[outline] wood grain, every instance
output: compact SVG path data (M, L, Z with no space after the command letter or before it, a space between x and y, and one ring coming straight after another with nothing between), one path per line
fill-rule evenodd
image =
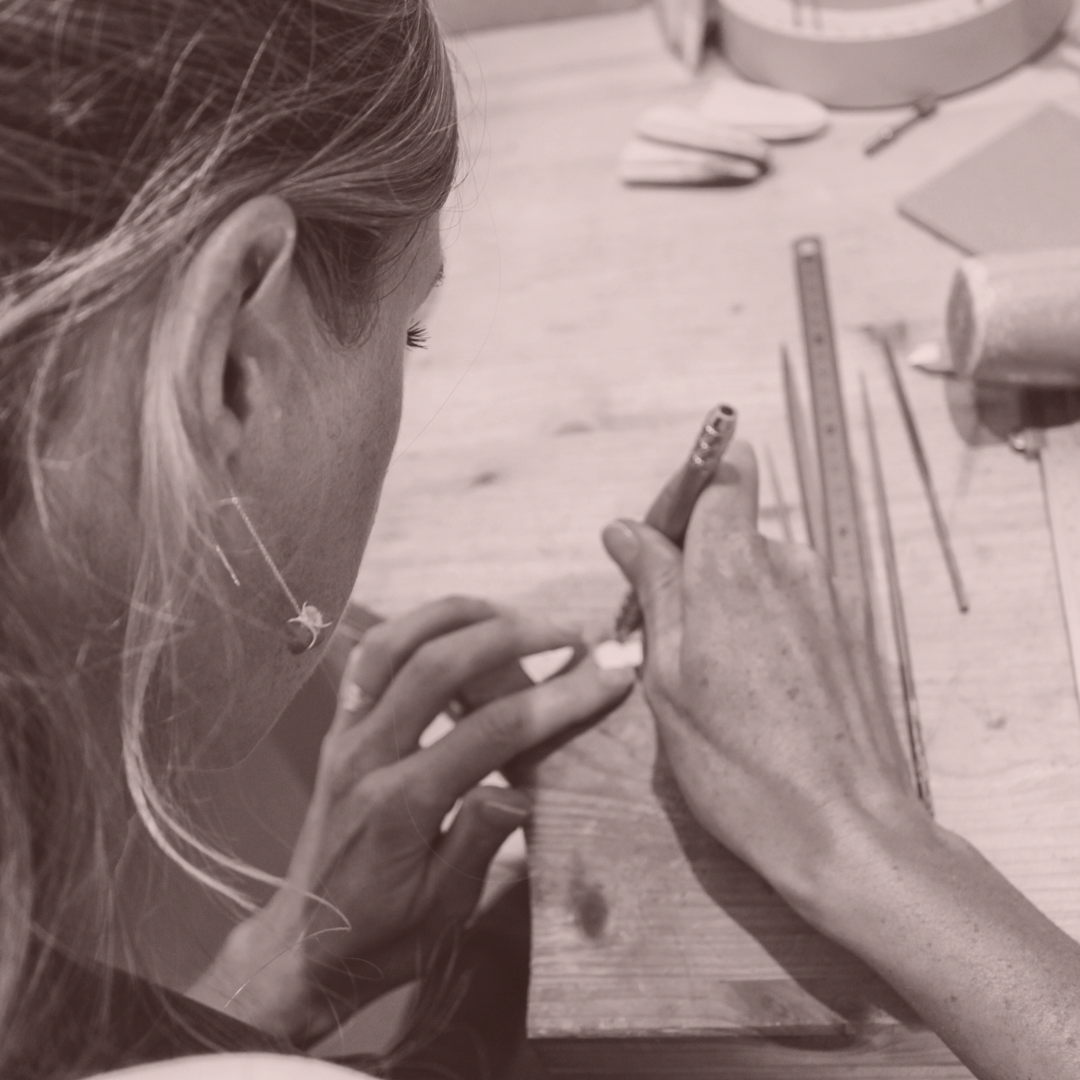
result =
M772 450L786 492L797 491L787 441L776 347L800 341L789 244L796 235L818 233L825 239L844 384L850 393L865 372L877 415L938 818L979 846L1000 870L1068 933L1080 936L1080 729L1038 470L1003 446L963 390L904 373L973 606L967 617L956 611L919 482L876 348L862 327L902 321L914 342L938 336L957 253L897 216L896 199L1049 99L1076 108L1075 73L1054 56L950 105L877 158L864 159L860 146L882 125L882 114L838 114L824 139L777 149L775 172L756 186L726 191L626 190L615 183L613 162L639 111L659 101L692 100L702 88L660 50L648 11L476 35L461 52L470 171L446 227L447 280L428 319L432 348L410 361L401 439L356 594L389 615L446 592L476 593L592 623L611 617L624 587L598 545L601 526L616 515L639 516L683 454L706 409L721 398L739 407L744 436ZM903 1079L967 1076L931 1034L888 1020L904 1010L853 960L809 932L751 873L697 832L672 797L639 701L537 767L538 809L532 837L535 937L529 1028L554 1076ZM762 528L775 533L775 508L765 503ZM851 436L858 457L866 442L856 421Z

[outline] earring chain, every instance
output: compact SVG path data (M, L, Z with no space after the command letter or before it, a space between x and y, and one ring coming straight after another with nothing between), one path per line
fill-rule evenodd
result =
M255 528L237 495L232 493L229 500L237 510L258 548L264 560L289 600L298 617L302 612L302 607L287 583Z

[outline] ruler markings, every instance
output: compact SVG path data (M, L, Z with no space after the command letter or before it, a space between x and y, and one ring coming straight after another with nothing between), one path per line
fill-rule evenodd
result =
M869 553L849 441L821 238L809 236L794 241L795 265L810 384L811 414L816 434L826 542L825 555L837 585L862 600L866 631L872 642L874 634ZM924 758L922 728L909 664L900 657L904 715L912 767L922 796L930 806L929 778ZM889 599L894 623L898 613Z
M803 237L794 242L795 262L809 377L811 402L816 437L825 522L825 554L835 579L861 596L869 609L870 602L869 565L859 521L859 503L849 445L822 244L818 237Z

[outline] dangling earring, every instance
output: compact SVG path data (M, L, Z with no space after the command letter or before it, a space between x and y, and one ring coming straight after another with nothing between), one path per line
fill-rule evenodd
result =
M315 605L306 602L301 604L288 585L250 519L237 495L233 491L227 501L235 507L270 570L287 597L297 615L286 623L287 644L291 653L298 654L309 650L317 643L321 631L332 625ZM219 546L218 553L235 584L239 585L239 580Z
M239 578L220 545L215 542L214 548L217 555L230 577L236 587L242 586Z

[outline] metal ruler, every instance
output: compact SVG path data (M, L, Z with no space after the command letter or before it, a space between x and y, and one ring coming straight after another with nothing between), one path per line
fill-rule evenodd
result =
M856 481L851 459L825 268L822 241L816 237L802 237L795 241L793 247L810 387L811 409L815 431L824 515L824 555L836 581L865 599L869 611L870 595L869 562L865 547Z
M850 449L821 239L805 236L794 242L794 255L810 385L811 412L815 430L823 509L824 554L839 588L848 595L862 598L866 633L873 649L874 627L868 547ZM881 523L887 537L886 570L891 571L890 600L912 772L918 792L927 807L931 808L930 787L903 615L895 566L888 565L893 543L888 521L884 480L881 473L869 404L864 394Z
M1048 429L1045 433L1045 442L1039 453L1046 505L1057 569L1075 682L1080 696L1080 424L1068 427Z

